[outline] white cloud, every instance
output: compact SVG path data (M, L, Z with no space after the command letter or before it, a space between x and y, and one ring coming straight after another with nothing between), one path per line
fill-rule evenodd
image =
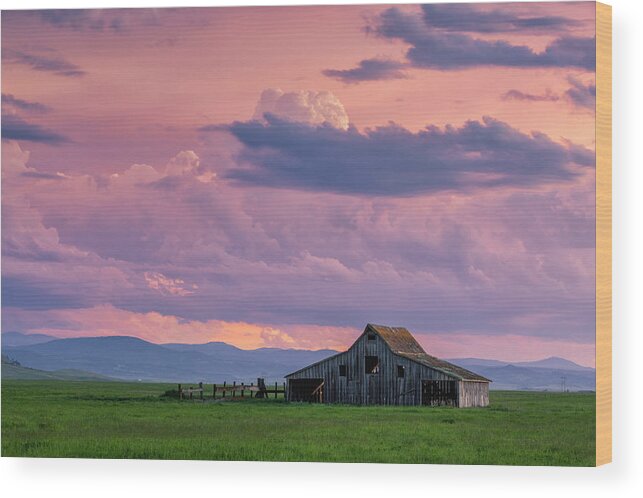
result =
M166 175L171 176L189 174L197 171L199 167L200 161L199 157L195 152L190 150L191 151L182 151L179 153L167 163L166 170Z
M284 119L316 125L321 124L327 124L340 129L347 129L349 125L349 118L343 105L333 93L326 91L307 91L285 92L279 89L266 89L262 93L255 110L254 119L262 119L265 113L273 114Z
M166 276L159 272L145 272L144 277L147 283L148 287L159 292L162 295L187 296L195 293L185 288L185 281L181 279L173 279ZM195 285L192 285L192 288L199 288Z

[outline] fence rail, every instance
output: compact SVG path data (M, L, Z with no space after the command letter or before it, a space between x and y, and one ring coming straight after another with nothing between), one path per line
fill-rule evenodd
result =
M258 378L256 383L245 384L234 381L230 384L223 382L223 384L212 384L211 399L220 399L228 397L234 398L239 397L243 398L245 397L262 399L266 399L273 395L276 400L280 394L285 397L286 387L285 381L280 385L276 381L274 385L267 386L263 378ZM206 389L203 383L199 382L197 387L178 385L179 399L194 399L195 396L202 400L206 399Z

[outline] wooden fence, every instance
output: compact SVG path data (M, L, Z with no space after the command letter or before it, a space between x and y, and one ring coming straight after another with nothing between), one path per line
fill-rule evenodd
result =
M228 397L234 398L238 397L245 398L243 397L266 399L273 395L276 400L280 394L285 398L286 386L284 381L280 386L276 381L273 385L267 386L263 378L258 378L256 383L245 384L234 381L230 384L223 382L223 384L212 384L212 390L211 399L220 399ZM196 388L191 386L185 387L178 383L179 399L194 399L195 395L199 399L204 400L206 397L204 384L201 381Z

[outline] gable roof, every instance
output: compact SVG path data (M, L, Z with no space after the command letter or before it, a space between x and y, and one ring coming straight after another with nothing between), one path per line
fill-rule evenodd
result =
M407 329L402 327L392 327L373 324L367 324L364 332L372 331L378 334L387 344L392 351L397 354L406 353L412 354L425 353L426 355L426 352Z
M428 354L425 351L409 331L403 327L392 327L368 323L360 337L369 332L374 332L382 338L394 354L439 371L462 380L470 381L491 382L489 379L463 368ZM288 377L313 366L327 361L332 358L345 354L347 352L341 352L302 368L285 376Z
M428 354L425 351L413 336L406 328L400 327L392 327L373 324L368 324L364 332L372 331L378 334L387 344L393 353L423 365L440 371L463 380L490 382L490 380L482 376L463 368Z

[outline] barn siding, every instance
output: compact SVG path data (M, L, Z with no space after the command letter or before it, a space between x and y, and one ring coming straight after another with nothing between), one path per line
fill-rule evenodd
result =
M349 350L312 365L290 375L287 379L324 378L324 402L331 403L404 405L420 405L422 380L460 380L447 374L393 353L386 342L376 333L374 340L368 340L368 329L360 337ZM488 383L460 381L458 385L458 398L460 406L486 406L488 402ZM379 374L365 374L365 356L377 356L379 360ZM343 378L339 376L339 365L347 365L347 377ZM405 378L397 378L397 365L405 367ZM477 384L486 386L486 399L484 394L485 389L469 384ZM470 405L471 401L479 404Z
M469 381L459 381L459 407L485 407L489 405L489 382Z

